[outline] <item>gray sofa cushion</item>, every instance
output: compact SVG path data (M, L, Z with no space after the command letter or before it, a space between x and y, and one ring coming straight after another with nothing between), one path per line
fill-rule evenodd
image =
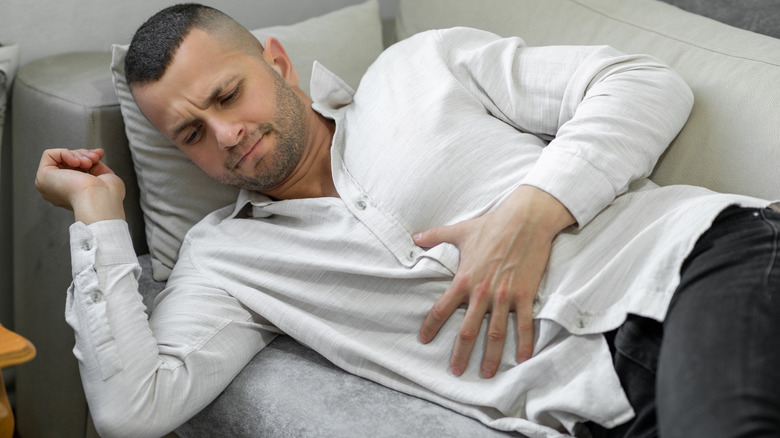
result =
M338 437L342 438L387 437L521 437L523 435L502 432L488 428L476 420L466 417L424 400L409 396L347 373L334 366L323 357L286 336L280 336L256 356L228 387L221 396L186 424L176 430L182 438L223 436L238 437Z

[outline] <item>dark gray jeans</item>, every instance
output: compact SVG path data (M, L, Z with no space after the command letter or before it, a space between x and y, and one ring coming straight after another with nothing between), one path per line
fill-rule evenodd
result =
M631 315L618 330L607 334L617 373L637 415L631 422L610 430L591 423L587 425L594 438L605 437L776 437L780 436L780 214L772 210L730 207L720 214L710 229L699 240L681 269L681 280L664 323Z

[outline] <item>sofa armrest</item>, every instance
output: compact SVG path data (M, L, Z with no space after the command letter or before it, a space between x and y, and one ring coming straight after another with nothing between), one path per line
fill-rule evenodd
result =
M38 349L38 359L17 370L17 423L20 436L83 436L86 428L87 411L76 360L71 352L74 342L73 334L62 316L65 305L65 293L71 281L68 227L73 223L73 214L62 209L54 208L43 200L34 187L34 179L43 149L56 147L77 148L102 148L106 150L105 162L126 182L125 209L137 253L146 253L143 222L138 198L139 192L119 108L112 84L109 52L66 54L37 60L22 67L14 84L12 113L13 251L15 330L32 341Z

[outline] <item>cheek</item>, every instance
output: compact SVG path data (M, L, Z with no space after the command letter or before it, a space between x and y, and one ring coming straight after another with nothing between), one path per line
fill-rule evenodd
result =
M205 173L209 176L213 177L217 176L224 171L224 157L221 157L218 152L218 148L205 145L199 145L184 153L190 160Z

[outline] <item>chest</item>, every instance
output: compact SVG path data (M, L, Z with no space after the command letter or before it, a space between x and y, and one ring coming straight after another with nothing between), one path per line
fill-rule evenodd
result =
M362 83L353 103L345 115L342 141L339 145L349 179L399 221L410 232L420 231L437 225L450 224L477 216L490 209L520 183L540 154L546 142L533 135L521 132L491 115L475 96L444 71L433 80L385 74Z

